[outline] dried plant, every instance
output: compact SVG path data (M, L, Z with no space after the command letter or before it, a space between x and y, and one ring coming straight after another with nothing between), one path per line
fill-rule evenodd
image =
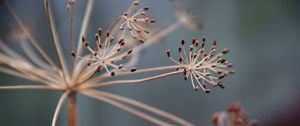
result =
M178 61L172 58L169 49L166 56L177 65L166 66L162 66L138 70L132 66L137 63L140 52L163 38L183 25L188 27L199 28L201 24L200 20L191 10L175 1L173 1L178 19L176 22L163 29L158 32L152 34L150 24L156 22L147 15L147 12L150 8L146 6L140 9L136 9L139 4L139 0L135 0L126 12L115 20L104 34L100 27L95 36L95 43L96 47L92 47L85 38L88 24L92 11L94 0L89 0L87 6L81 29L79 38L76 47L74 37L74 20L73 11L76 0L69 0L67 6L70 19L70 47L71 51L65 52L62 48L59 36L57 32L49 0L44 0L45 9L51 31L56 53L59 60L58 66L49 55L45 52L7 1L4 0L4 4L12 15L23 33L31 43L22 42L21 47L26 52L24 56L16 52L5 44L1 39L0 47L2 51L0 54L1 72L32 81L33 85L0 86L0 90L52 90L64 93L59 100L53 117L52 126L56 125L59 114L64 103L67 99L69 123L70 126L77 126L77 112L76 97L78 93L105 102L153 123L157 125L180 125L191 126L193 124L177 116L135 100L122 96L108 92L97 90L101 88L115 85L134 84L143 84L143 82L179 74L183 75L185 80L190 78L194 90L201 88L204 92L209 93L207 85L224 87L220 80L234 72L229 69L233 66L223 57L229 50L224 48L220 53L216 53L216 42L213 41L211 49L207 51L205 48L206 39L204 37L200 42L194 37L189 48L185 49L185 40L182 40L180 46L178 47L179 57ZM161 70L162 74L152 76L140 79L128 80L119 80L114 77L149 73ZM69 53L70 64L67 64L64 53ZM145 113L150 112L169 121L163 120ZM83 49L87 50L88 54L82 53ZM129 44L138 41L142 43ZM37 85L41 83L45 85Z
M212 119L215 126L257 126L257 122L255 120L249 119L248 114L241 105L237 103L233 103L228 107L227 111L225 111L219 112L214 114Z

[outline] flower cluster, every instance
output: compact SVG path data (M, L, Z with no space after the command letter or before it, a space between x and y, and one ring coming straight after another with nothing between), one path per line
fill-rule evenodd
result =
M115 72L111 72L108 67L111 67L115 69L125 70L129 70L133 73L136 69L135 67L133 68L128 68L122 64L118 64L116 63L127 58L131 55L133 50L131 49L125 51L123 50L125 45L125 40L123 39L118 40L118 43L114 42L114 37L109 33L111 32L106 32L105 36L101 37L102 35L102 28L99 28L98 31L99 32L95 34L95 39L96 49L93 49L89 44L83 36L82 38L82 42L85 48L92 54L85 57L76 56L74 52L73 51L72 56L82 59L85 59L89 61L87 65L90 66L97 66L97 71L100 71L103 67L111 76L115 76Z
M170 49L166 51L167 55L171 61L175 62L178 66L176 70L179 70L183 72L183 75L185 80L190 79L194 90L198 90L200 88L208 94L210 90L206 88L208 83L214 87L217 86L224 88L224 86L221 81L223 78L235 72L227 69L233 66L233 65L228 62L229 61L222 57L230 51L226 48L224 49L219 53L216 52L216 41L213 41L212 47L211 47L209 51L205 51L206 40L204 37L201 42L195 38L193 38L191 44L188 49L184 49L185 41L186 40L181 40L180 44L178 48L178 53L179 57L176 61L171 55Z
M74 0L69 0L67 6L69 12L70 22L70 50L64 50L56 28L49 0L45 0L44 3L56 56L58 63L54 62L53 57L45 51L28 29L10 5L8 1L4 0L2 1L16 21L25 37L29 42L20 44L25 54L21 54L9 47L0 39L0 72L31 81L33 85L1 85L0 90L51 90L63 92L57 104L52 121L52 126L56 126L63 104L66 100L68 104L69 126L77 126L77 106L76 102L77 94L81 94L109 104L158 125L170 126L176 124L187 126L193 126L193 124L177 116L135 100L109 92L96 89L99 88L116 85L133 84L141 84L144 82L162 78L183 73L184 79L190 79L194 90L203 89L206 93L210 92L206 85L218 86L224 88L221 79L233 73L229 68L233 66L222 56L228 52L228 49L223 49L220 53L216 53L216 42L214 41L210 50L206 51L205 47L206 41L204 37L201 42L194 38L189 48L185 49L185 42L183 39L178 48L179 56L178 60L173 59L169 50L167 52L168 57L178 65L166 66L161 66L143 69L136 71L136 67L129 67L123 64L129 64L128 58L132 58L133 53L137 55L144 49L163 38L183 25L191 24L190 27L196 27L200 25L200 20L193 14L184 7L176 8L176 12L180 12L178 21L163 29L156 33L151 30L148 26L156 21L149 18L147 14L149 7L144 7L136 11L135 7L139 4L138 0L134 1L127 11L110 25L108 32L103 34L100 27L95 35L95 47L85 38L94 0L88 0L85 14L80 31L78 43L74 42L74 20L73 13L76 1ZM137 74L144 74L158 71L172 71L169 72L138 79L121 80L115 77ZM140 41L144 46L126 46L136 40ZM83 47L88 51L87 55L82 54ZM160 119L152 115L156 115L165 119ZM144 38L144 34L148 34L148 36ZM173 71L175 67L178 71ZM126 39L129 37L134 40ZM76 54L75 51L75 47L77 47ZM65 61L69 59L70 62Z
M149 9L149 7L148 6L144 6L144 7L134 12L135 9L138 4L139 6L139 2L137 1L136 0L133 4L133 5L128 11L123 14L122 18L126 20L120 25L120 29L122 32L121 38L124 38L126 32L129 32L131 36L135 39L138 39L142 44L145 41L143 37L142 37L144 33L148 34L150 32L148 28L146 27L148 27L150 23L154 23L155 21L155 20L150 18L147 16L147 12Z

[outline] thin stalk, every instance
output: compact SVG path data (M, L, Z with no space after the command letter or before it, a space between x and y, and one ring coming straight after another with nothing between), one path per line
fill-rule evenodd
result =
M141 45L134 48L134 50L138 50L139 51L152 45L156 43L154 42L160 42L158 41L174 31L176 31L182 24L178 21L176 21L159 32L157 33L153 36L146 40L144 44Z
M49 87L51 86L36 85L17 85L15 86L0 86L0 90L63 90L59 88Z
M24 79L35 81L36 81L36 79L29 76L25 75L22 73L18 71L4 67L1 67L0 65L0 72L4 73L17 77Z
M177 65L172 65L174 66L169 66L157 67L142 69L138 69L137 71L133 72L117 72L115 76L120 76L129 75L138 74L152 72L158 71L171 70L176 68L180 66ZM108 73L105 73L105 74L95 78L93 81L96 80L96 81L100 81L108 78L112 76Z
M183 72L181 71L173 71L175 72L171 72L167 73L154 76L141 79L129 80L120 80L112 81L104 82L96 84L82 85L84 86L80 87L81 89L92 88L96 88L110 86L116 85L131 84L139 83L148 81L157 79L173 75L178 74Z
M69 93L69 91L68 91L64 93L59 100L59 101L55 110L55 111L52 121L52 126L56 126L58 117L61 111L62 106Z
M146 104L129 98L115 94L110 93L101 91L94 90L96 94L97 91L97 94L102 95L106 97L111 98L115 100L118 100L123 102L140 108L156 114L178 123L179 124L186 126L194 126L191 123L177 116L164 111L151 106Z
M94 2L94 0L89 0L87 5L86 8L86 9L83 20L81 27L81 28L79 36L78 43L77 47L76 56L80 56L80 55L82 51L82 47L83 47L82 45L81 38L86 35L87 27L88 27L88 23L90 19L91 13L93 8Z
M70 49L72 53L74 50L74 16L73 11L74 13L74 9L73 6L74 8L74 3L70 3L69 12L70 28ZM74 62L75 58L72 56L70 56L71 70L71 72L73 72Z
M63 73L64 77L66 84L67 84L68 79L69 81L70 75L68 69L66 65L66 63L64 55L62 51L61 45L59 44L61 44L56 28L53 17L51 8L48 6L50 6L49 4L49 0L45 0L44 2L45 6L46 14L48 18L49 23L52 35L55 46L56 51L59 58L60 64L64 74Z
M78 125L77 120L77 109L76 96L76 92L71 92L68 96L68 118L69 126L76 126Z
M41 47L36 40L31 34L28 30L24 24L18 16L10 5L6 0L3 0L5 5L8 9L9 11L12 15L21 29L25 34L30 41L38 51L45 59L52 67L56 69L57 68L56 66L51 59L47 54Z
M95 99L100 100L107 103L119 108L130 113L135 115L148 121L154 124L162 126L172 126L172 125L168 123L153 117L147 114L132 108L121 103L106 97L99 95L94 92L90 90L88 91L89 90L82 91L84 90L80 91L82 94Z

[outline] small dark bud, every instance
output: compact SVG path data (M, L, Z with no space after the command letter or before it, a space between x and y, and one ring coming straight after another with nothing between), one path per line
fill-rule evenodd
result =
M206 42L206 38L204 36L202 39L202 42Z
M84 43L86 48L87 47L90 45L86 42Z
M155 23L156 22L153 18L152 20L151 18L150 23Z
M115 75L115 72L112 72L110 73L112 77Z
M179 58L179 62L182 62L183 61L181 57Z
M137 70L135 67L133 68L130 69L131 72L135 72Z
M123 64L120 64L118 67L118 69L122 69L123 68Z
M133 4L134 5L138 5L140 3L136 0Z
M222 74L218 77L218 79L222 79L226 76L223 74Z
M193 50L193 46L190 46L189 51L192 52Z
M196 39L197 38L193 37L192 42L193 45L195 45L196 41Z
M98 35L101 36L102 32L102 28L99 28L98 31Z
M124 41L123 37L122 39L120 39L118 43L120 44L120 43L124 42Z
M167 50L166 52L168 57L172 57L171 56L170 50Z
M106 37L109 37L110 36L110 32L106 32Z
M215 39L213 42L213 46L216 46L217 43Z
M99 39L99 35L97 34L95 34L95 41L98 41Z
M127 52L128 55L132 53L133 50L132 49Z
M182 50L182 48L180 47L178 47L178 51L181 52Z
M149 7L147 6L142 9L147 11L148 9L149 11Z
M210 90L209 89L205 89L205 93L208 93L206 94L210 93Z
M181 41L181 45L184 45L185 44L185 40L182 39Z
M72 51L71 54L74 58L76 55L74 51Z

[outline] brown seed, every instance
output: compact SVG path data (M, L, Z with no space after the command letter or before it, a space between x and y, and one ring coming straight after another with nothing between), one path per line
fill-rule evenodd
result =
M132 49L127 52L128 55L132 53L133 50Z
M167 50L166 52L168 57L172 57L171 56L170 50Z
M83 42L85 42L85 39L82 35L81 40Z
M181 45L184 45L185 44L185 40L182 39L181 41Z
M76 55L74 51L72 51L71 54L74 58Z
M99 28L98 31L98 35L101 36L102 32L102 28Z
M147 6L142 9L147 11L148 9L149 11L149 7Z
M135 72L137 70L135 67L133 68L130 69L131 72Z
M111 73L112 78L115 74L115 72L111 72Z
M210 90L209 89L205 89L205 93L208 93L206 94L210 93Z

